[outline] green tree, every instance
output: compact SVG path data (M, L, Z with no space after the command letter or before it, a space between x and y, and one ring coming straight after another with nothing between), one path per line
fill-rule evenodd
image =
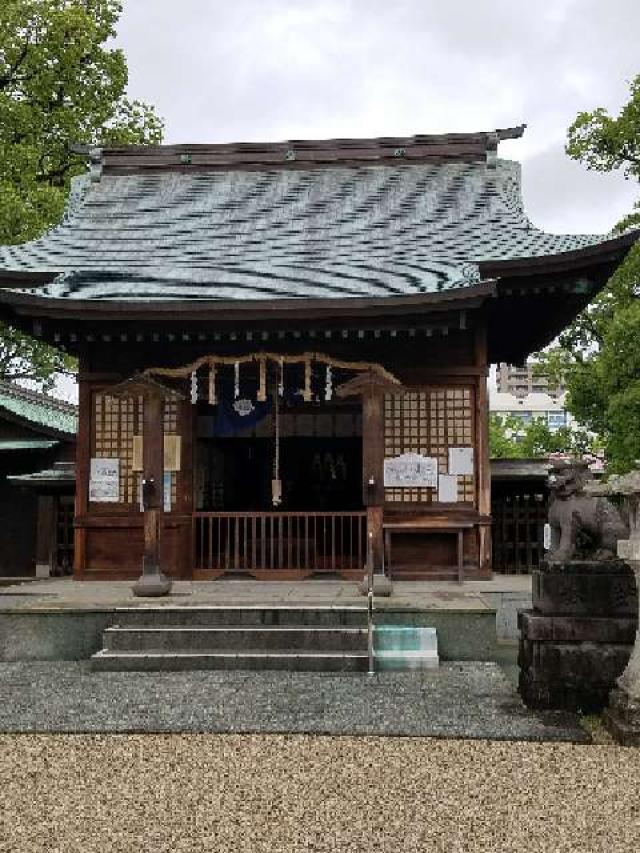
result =
M119 0L2 0L0 7L0 200L0 244L20 243L37 237L61 219L72 178L87 169L85 159L71 150L72 145L98 146L107 144L160 143L164 125L149 105L126 99L127 65L123 52L109 43L122 10ZM54 371L71 369L71 361L63 354L4 327L0 333L0 378L34 378L44 384L51 383Z
M546 420L541 417L534 418L526 424L521 418L491 413L489 421L489 432L490 454L492 458L543 458L556 453L578 456L597 450L597 441L583 429L563 427L554 430L550 429Z
M556 344L538 356L539 370L550 375L552 380L565 382L568 392L567 407L577 420L602 438L611 470L626 471L640 456L640 431L638 427L638 402L640 398L638 360L633 358L630 349L619 350L620 341L640 340L640 319L637 308L640 289L640 243L636 243L601 293L560 336ZM622 170L629 180L640 183L640 74L630 85L630 98L616 118L602 108L580 113L568 130L567 154L592 169L600 171ZM640 227L640 198L632 212L618 224L617 231Z

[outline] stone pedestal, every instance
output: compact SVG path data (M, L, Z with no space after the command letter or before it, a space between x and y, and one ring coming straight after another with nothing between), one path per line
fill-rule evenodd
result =
M172 580L161 572L153 573L142 574L132 587L133 594L138 597L161 597L169 594L172 587Z
M387 597L391 596L393 589L392 581L385 575L380 573L375 573L373 576L373 588L374 596L379 597ZM366 596L368 593L368 579L366 574L363 579L358 585L358 589L361 595Z
M626 668L617 681L618 687L612 691L608 707L605 713L606 725L617 740L624 745L633 745L640 746L640 620L633 649ZM618 552L621 557L625 557L633 568L636 584L636 590L640 590L640 538L636 537L618 542Z
M519 613L520 641L519 662L520 666L519 689L524 702L533 708L596 711L606 707L609 693L627 664L636 632L638 605L633 574L627 564L621 560L603 561L576 561L544 563L532 575L533 610Z

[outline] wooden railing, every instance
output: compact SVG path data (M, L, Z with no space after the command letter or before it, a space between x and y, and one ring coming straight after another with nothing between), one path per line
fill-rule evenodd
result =
M269 571L285 571L307 573L333 573L364 570L367 553L367 515L365 511L348 512L198 512L194 513L194 568L198 571L245 573Z

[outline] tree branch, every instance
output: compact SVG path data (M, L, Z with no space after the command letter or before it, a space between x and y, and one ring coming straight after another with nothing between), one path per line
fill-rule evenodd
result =
M14 62L0 79L0 90L4 91L14 80L16 73L24 62L27 56L29 49L29 42L25 41L19 54Z

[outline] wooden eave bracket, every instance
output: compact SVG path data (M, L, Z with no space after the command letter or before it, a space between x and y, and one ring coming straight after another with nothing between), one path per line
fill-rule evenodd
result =
M178 401L186 399L184 395L172 388L144 374L136 374L131 377L109 388L108 391L109 396L121 397L138 396L149 397L154 396Z
M371 396L393 394L403 394L406 390L402 384L396 377L388 375L384 376L374 370L369 370L354 377L336 388L336 396L340 398L345 398L353 396Z

